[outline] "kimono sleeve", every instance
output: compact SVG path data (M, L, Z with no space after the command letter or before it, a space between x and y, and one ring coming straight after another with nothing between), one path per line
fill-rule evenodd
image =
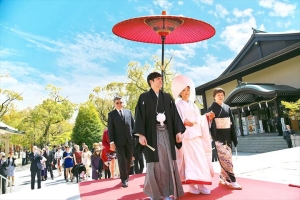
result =
M135 109L135 119L133 131L133 134L140 134L145 136L146 132L145 131L145 116L146 112L145 105L145 101L142 95L139 98L138 102Z
M185 114L184 114L181 102L178 102L176 105L177 110L180 117L183 123L184 123L184 122L186 118Z
M171 101L171 110L173 117L173 130L175 135L180 132L183 133L184 133L185 129L186 129L179 114L173 98L170 95Z

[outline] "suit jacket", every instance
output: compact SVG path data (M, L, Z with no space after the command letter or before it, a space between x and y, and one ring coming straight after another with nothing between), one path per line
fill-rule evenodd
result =
M32 171L41 170L42 168L41 159L42 161L42 156L38 155L33 155L35 154L31 153L32 155L30 157L31 162L30 171Z
M110 142L114 142L116 146L122 146L126 144L126 141L133 145L133 140L132 131L134 124L134 122L131 111L126 109L123 109L123 120L121 117L118 111L115 109L108 114L108 130Z
M2 159L0 159L0 175L5 176L6 178L7 174L7 169L8 163Z
M294 130L291 129L289 130L284 131L283 139L284 138L286 140L290 140L291 139L291 135L294 135L295 134Z
M52 151L49 150L49 154L48 156L46 150L43 155L46 159L47 159L46 164L51 164L53 160L53 155Z

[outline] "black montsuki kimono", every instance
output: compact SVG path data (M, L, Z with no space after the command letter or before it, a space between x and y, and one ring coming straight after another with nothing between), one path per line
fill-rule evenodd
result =
M144 93L140 95L135 111L135 123L133 131L133 135L137 133L145 136L147 140L147 144L151 146L157 150L153 151L147 147L143 147L142 150L145 156L147 163L152 162L157 162L159 161L157 149L157 127L156 127L159 122L156 121L156 110L160 113L164 112L166 119L164 123L167 125L167 130L168 130L171 149L170 149L173 160L176 160L175 145L179 149L183 143L176 143L176 134L180 132L182 133L186 130L179 115L174 101L170 94L160 91L158 101L156 94L151 88L149 91Z
M216 126L215 122L213 119L211 126L211 134L214 141L218 141L228 145L228 146L232 147L232 142L233 142L235 147L238 144L234 120L229 106L223 103L223 109L218 103L214 102L213 102L211 106L208 108L208 112L212 111L215 113L215 117L217 118L221 118L230 117L231 125L232 126L228 129L217 129Z

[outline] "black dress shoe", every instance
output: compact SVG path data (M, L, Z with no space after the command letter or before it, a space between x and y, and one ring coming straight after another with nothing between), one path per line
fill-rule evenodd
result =
M122 187L126 188L127 186L128 188L128 183L126 182L122 182Z

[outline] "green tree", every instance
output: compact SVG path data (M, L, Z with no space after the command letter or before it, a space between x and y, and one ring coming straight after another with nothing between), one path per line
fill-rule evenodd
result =
M1 98L0 107L0 121L2 120L4 115L11 110L14 109L14 103L15 101L19 101L23 100L22 94L11 90L4 90L0 88L0 96L2 96L5 98Z
M95 107L92 103L89 102L85 104L80 106L78 114L76 118L75 126L74 127L72 133L71 138L74 143L79 144L84 143L91 147L93 143L102 141L102 136L101 125L100 120Z
M298 120L300 120L300 99L299 99L295 102L291 102L281 101L281 103L285 108L284 113L286 114L291 118L293 116Z
M146 79L148 74L154 71L161 72L161 67L159 64L158 58L154 56L154 67L147 63L142 66L139 62L133 61L129 62L127 69L127 81L123 83L121 82L113 82L103 87L96 87L93 92L89 97L89 101L93 102L96 107L101 123L105 126L107 126L108 116L109 112L114 109L113 104L113 98L117 96L121 96L124 103L124 107L130 110L134 113L136 104L141 93L148 91L150 89L147 83ZM164 92L171 92L171 82L175 75L175 73L172 69L171 64L171 58L166 63L164 82Z
M46 90L50 90L49 97L31 111L31 123L33 123L36 130L39 134L39 138L35 138L35 142L38 139L37 143L41 145L50 143L50 139L51 137L64 132L57 129L62 127L59 124L70 119L74 111L74 105L66 98L60 97L59 93L61 89L56 87L52 85L47 85Z

